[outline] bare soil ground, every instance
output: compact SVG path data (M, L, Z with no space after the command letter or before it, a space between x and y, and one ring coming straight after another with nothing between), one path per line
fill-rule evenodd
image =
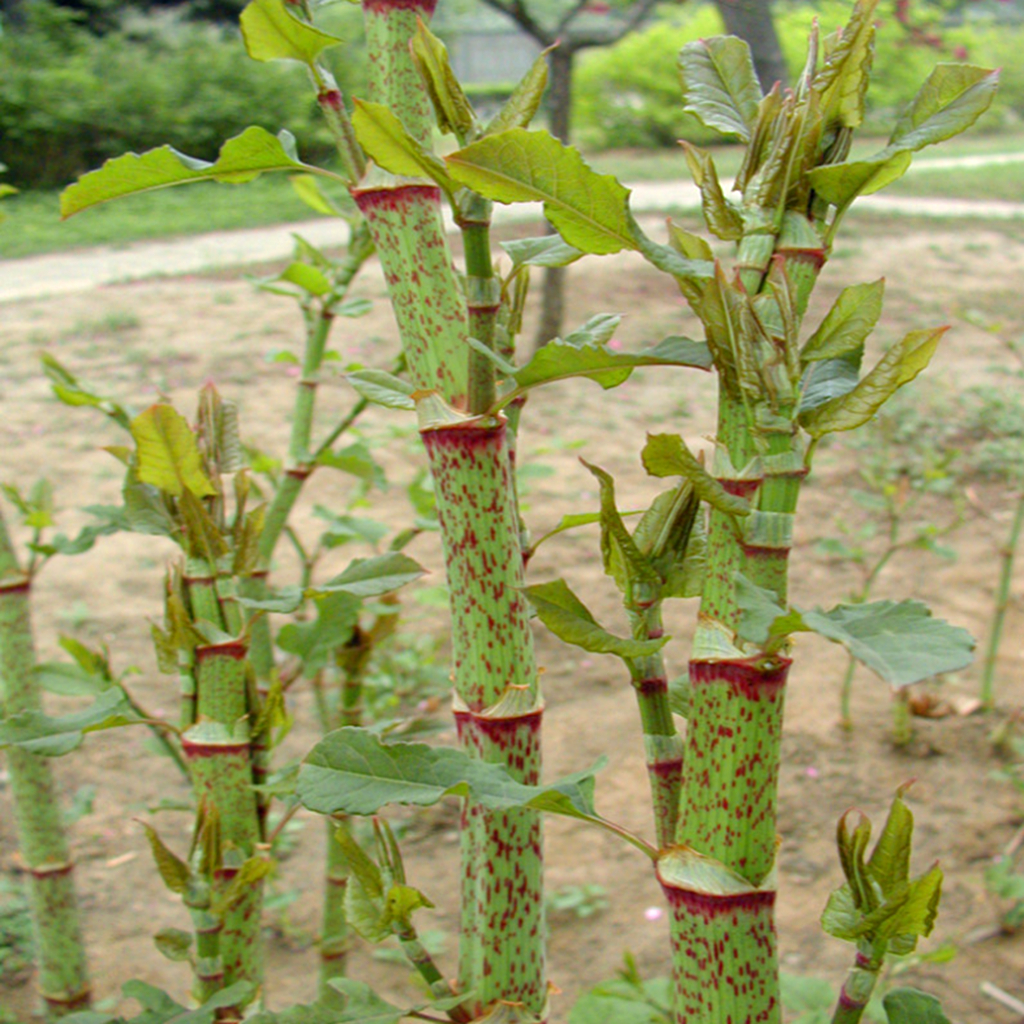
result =
M888 740L889 698L884 685L863 670L855 682L853 734L836 728L842 651L814 638L799 640L790 686L781 784L779 925L784 969L841 982L850 948L821 934L817 917L840 876L833 840L836 819L854 804L880 822L894 787L916 777L910 800L917 819L915 862L922 868L939 858L947 875L939 924L930 945L955 942L960 952L951 964L916 969L911 980L941 996L954 1021L1008 1024L1019 1017L978 993L985 979L1023 998L1024 936L975 939L995 922L998 908L985 891L981 872L1021 827L1021 797L991 775L999 765L987 741L993 725L1024 705L1024 580L1018 568L999 675L999 715L918 719L914 744L897 752ZM101 447L119 441L116 428L90 412L58 406L39 370L39 353L50 350L81 375L138 408L164 394L190 412L196 388L209 378L240 404L243 429L255 446L283 454L294 385L285 365L264 360L271 350L298 347L301 328L293 305L225 274L113 286L57 299L4 305L0 341L0 479L27 485L43 473L53 481L65 533L84 521L78 506L118 501L119 466ZM876 350L914 326L954 323L921 392L955 397L1003 358L991 336L962 319L964 308L978 310L1019 334L1024 321L1024 231L1019 224L937 226L902 219L858 221L826 271L809 324L846 284L887 277L887 307ZM160 886L135 817L160 800L187 795L171 764L149 752L142 732L123 730L97 735L55 766L67 793L95 784L95 808L72 829L86 929L99 998L117 997L121 983L137 976L184 997L187 971L159 956L149 938L159 928L189 926L179 900ZM565 383L531 398L524 417L522 464L532 468L526 510L534 534L545 532L564 514L596 507L594 481L576 460L579 454L616 474L622 507L641 507L655 490L637 459L645 431L679 431L696 443L713 428L714 381L701 373L639 372L618 391L604 392L588 382ZM659 891L642 857L612 838L560 820L547 826L550 889L598 883L607 889L608 909L583 921L565 913L551 917L551 977L560 989L552 1020L563 1021L580 991L612 975L629 949L647 976L667 971L666 922L647 911L660 906ZM176 685L155 670L148 621L159 614L163 566L173 551L160 539L132 536L109 539L88 555L55 561L38 580L35 613L41 651L53 658L59 632L110 645L117 667L138 666L131 688L152 709L172 716ZM637 717L626 675L617 661L568 649L537 627L546 696L546 770L550 777L610 757L597 785L602 813L646 835L651 829ZM992 514L971 517L948 541L958 555L953 562L914 554L893 560L879 583L877 597L916 596L981 639L986 632L1011 497L996 486L974 480L974 493ZM841 522L854 529L869 515L850 499L855 456L847 445L822 449L802 504L793 559L793 602L806 605L842 600L858 581L856 568L828 561L815 546ZM591 261L570 276L570 323L600 311L628 313L619 336L626 348L697 328L669 283L640 262L623 255ZM298 899L271 919L269 999L273 1007L313 998L322 829L309 819L274 885ZM410 878L438 904L426 926L448 932L446 964L452 970L457 925L456 814L448 806L414 816L406 836ZM606 623L618 622L616 593L600 572L596 534L584 529L543 545L530 568L534 582L564 574ZM411 516L401 485L423 465L411 424L399 414L374 410L361 426L394 484L381 498L381 515L398 528ZM336 343L343 360L385 366L396 347L380 274L372 268L358 288L375 302L371 316L337 325ZM347 479L325 472L314 478L296 525L311 535L313 502L341 508L351 490ZM405 971L359 951L350 971L401 998L410 991ZM695 608L678 601L670 617L670 663L682 671ZM309 693L293 694L297 723L284 755L297 756L316 740ZM410 595L404 633L444 635L444 613ZM25 1021L34 1007L29 978L0 978L0 1006ZM8 796L0 784L0 871L18 870ZM321 424L334 420L352 400L340 376L322 388ZM410 551L441 581L443 570L436 536L423 535ZM972 696L977 690L978 666L943 682L941 694ZM158 819L168 842L182 842L188 816L165 814Z

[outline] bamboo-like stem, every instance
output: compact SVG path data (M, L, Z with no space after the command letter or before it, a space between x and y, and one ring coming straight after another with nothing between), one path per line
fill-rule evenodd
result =
M79 920L73 876L74 865L68 845L50 764L46 758L12 746L7 754L20 856L27 870L27 883L38 962L38 988L48 1016L57 1017L89 1007L91 1000L90 984ZM4 519L0 513L0 715L8 715L41 710L41 699L34 679L35 658L30 612L30 577L22 574Z
M861 1019L879 979L882 962L865 953L858 952L845 980L832 1018L832 1024L857 1024Z
M542 702L522 586L523 562L505 421L483 418L422 431L434 479L451 597L456 720L461 744L479 758L504 764L516 779L529 784L539 781ZM434 390L452 407L485 412L494 371L477 361L470 373L469 322L485 344L492 344L496 294L490 260L486 209L464 208L469 303L454 272L440 213L440 190L430 184L356 189L353 194L368 223L384 270L410 373L417 390ZM545 963L540 817L533 811L492 812L467 800L463 813L459 989L474 992L468 1011L475 1018L500 1001L522 1005L529 1014L543 1015L547 999ZM390 105L413 135L426 141L430 122L419 120L427 101L408 51L417 13L425 18L434 5L413 0L364 0L371 68L371 99Z
M339 995L328 983L333 979L345 976L347 958L350 946L349 929L345 912L344 900L348 877L348 867L341 845L335 840L335 833L340 828L347 829L347 822L329 818L326 822L326 846L325 881L322 905L319 951L320 961L318 980L318 995L321 1000L335 1001Z
M668 681L663 657L660 651L646 657L632 659L629 666L640 712L647 768L651 788L657 846L663 849L674 843L678 819L683 763L683 744L673 719L668 697ZM633 633L635 638L643 640L657 639L663 635L660 601L634 613Z
M990 632L986 650L979 696L984 708L991 710L995 702L995 680L997 661L1005 623L1006 614L1010 605L1013 569L1024 526L1024 488L1017 501L1014 515L1006 542L1000 554L1000 574Z

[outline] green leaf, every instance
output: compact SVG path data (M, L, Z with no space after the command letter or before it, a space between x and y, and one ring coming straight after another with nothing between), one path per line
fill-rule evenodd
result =
M704 467L700 460L691 453L680 435L660 434L649 435L641 456L643 464L648 474L657 477L681 476L690 481L698 497L712 507L732 515L746 516L750 514L750 505L745 499L728 493L725 489Z
M904 175L910 166L912 159L911 153L902 151L891 153L884 151L875 158L834 164L816 168L808 172L808 179L814 191L823 198L843 210L858 196L874 194Z
M355 539L375 547L388 533L391 527L377 520L346 515L339 515L322 505L316 505L313 510L315 515L326 522L328 526L320 542L333 549Z
M749 47L744 41L732 36L720 36L691 42L683 46L679 58L679 68L684 100L684 110L695 115L705 126L729 134L736 134L744 143L750 139L750 129L756 119L758 106L762 98Z
M969 65L942 63L936 66L894 128L887 149L918 151L926 146L946 140L962 132L976 121L991 103L998 86L999 72Z
M885 285L884 279L879 279L874 282L851 286L844 289L817 329L802 347L800 357L803 363L837 358L860 350L877 323L881 312Z
M602 628L564 580L558 579L551 582L525 587L524 592L541 620L561 640L592 653L613 654L625 659L647 656L661 649L668 641L668 637L652 640L636 640L617 637Z
M295 192L304 203L315 211L327 216L345 217L346 212L341 206L323 192L316 177L308 173L292 175L289 179Z
M801 416L801 422L811 436L818 438L828 433L853 429L870 420L881 406L901 387L915 378L928 364L948 327L913 331L907 334L888 351L874 368L849 392L825 403Z
M443 162L409 134L398 117L387 107L382 104L363 101L356 99L352 122L358 140L371 158L384 169L398 175L429 178L450 194L458 189L450 177Z
M6 746L16 746L42 756L59 756L79 746L85 733L134 724L138 719L118 685L99 693L93 704L83 710L58 717L51 717L39 711L28 711L10 715L0 721L0 749Z
M893 800L883 830L868 861L868 867L873 877L882 888L883 893L892 892L897 886L907 883L909 878L911 848L913 829L913 815L902 798L903 786Z
M609 254L638 247L628 207L629 191L609 175L601 175L591 169L576 150L563 144L546 133L517 128L482 139L452 154L446 159L451 177L487 198L504 203L543 201L545 214L568 244L591 254Z
M341 574L315 588L313 592L326 593L339 592L362 598L378 596L392 592L424 575L426 570L410 557L399 552L390 552L379 556L354 560Z
M252 180L264 172L281 171L299 171L336 177L328 172L301 162L296 155L293 135L283 130L277 137L256 125L224 143L216 161L212 163L187 156L167 145L141 154L129 153L105 162L102 167L83 176L61 193L61 216L66 218L86 208L124 196L176 185L209 180L236 184Z
M826 125L831 126L836 124L850 128L857 128L863 120L864 102L873 56L875 35L874 12L878 0L858 0L847 24L834 38L834 44L827 51L823 66L813 79L812 88L819 96L820 115Z
M337 1019L337 1024L396 1024L408 1014L408 1010L398 1008L384 1000L379 996L365 983L349 978L334 978L327 983L345 997L345 1009Z
M738 571L735 576L735 590L737 605L741 614L737 627L737 634L747 641L758 644L768 644L772 639L785 636L804 627L803 621L798 612L789 612L779 606L777 597L775 593L754 583Z
M801 398L798 411L801 418L823 405L852 391L859 384L862 350L856 349L840 357L813 362L806 367L801 384Z
M330 658L337 647L347 642L357 622L361 603L360 599L344 592L335 592L316 599L317 617L313 622L290 622L281 627L277 637L277 644L282 650L298 656L302 661L305 672L309 678Z
M804 627L846 647L850 654L866 665L894 687L904 687L939 674L966 668L973 658L974 640L966 630L933 617L929 609L920 602L906 600L901 602L881 601L855 605L840 605L830 611L801 611Z
M532 388L558 381L578 377L592 379L603 388L608 389L620 385L636 367L670 365L708 369L711 364L710 352L705 344L682 337L668 337L652 348L636 352L615 351L603 343L587 340L586 332L579 332L566 339L554 339L537 350L528 362L514 373L515 389L501 396L505 403Z
M99 409L125 430L128 430L131 416L123 406L113 400L91 391L73 374L50 353L42 353L41 360L44 373L49 380L56 397L65 404L71 406L89 406Z
M326 33L295 17L283 0L252 0L240 14L240 26L246 50L250 57L258 61L268 61L277 59L294 60L312 66L321 52L342 42L340 38Z
M461 139L471 132L477 122L472 107L451 67L446 48L441 40L431 32L422 19L417 19L417 28L410 44L412 57L423 81L435 112L439 129L444 133L454 134Z
M699 499L688 481L681 486L658 494L633 531L633 537L638 547L650 560L663 582L660 593L662 598L686 598L700 595L706 573L706 537Z
M932 932L937 916L943 877L941 870L937 866L911 881L900 898L892 900L898 904L898 909L875 931L878 936L886 939L908 938L912 941L901 948L900 952L911 952L916 944L916 938L928 936Z
M593 817L593 772L578 773L546 787L527 786L514 781L502 765L483 762L455 748L431 748L424 744L386 743L366 729L343 728L328 735L310 751L300 771L296 793L305 807L320 813L373 814L388 803L430 807L446 796L472 797L490 809L501 810L524 807L567 813L577 817Z
M694 181L700 191L704 217L709 230L719 238L725 240L739 240L744 234L744 224L739 210L728 201L722 189L712 157L708 152L683 141L684 152Z
M37 685L48 692L65 696L94 696L110 688L112 682L100 672L89 670L78 664L52 662L35 665L35 680Z
M631 599L638 584L648 587L650 597L657 594L660 588L661 580L650 561L639 549L635 541L628 531L616 506L614 481L608 472L582 459L582 463L599 482L601 522L601 549L604 572L613 578L618 588Z
M384 371L376 370L362 370L347 374L346 379L359 394L370 402L389 408L415 411L416 405L412 396L415 390L412 384Z
M883 998L883 1004L888 1020L888 1024L950 1024L949 1018L945 1014L938 999L931 995L910 987L902 987L888 992Z
M616 979L604 982L584 994L573 1006L567 1018L567 1024L668 1024L672 1019L669 1009L671 1002L670 981L665 978L658 978L643 982L642 986L633 985L628 980Z
M539 237L513 240L502 242L501 246L513 261L512 273L522 266L560 267L569 265L582 257L585 253L567 244L559 235L546 235Z
M165 845L156 830L147 823L139 821L145 831L159 874L165 885L170 891L180 895L185 893L190 883L191 873L188 865Z
M180 929L172 928L159 930L154 937L154 941L158 950L163 956L172 961L179 962L189 961L191 954L191 949L193 938L191 934Z
M321 270L307 263L299 262L293 262L278 276L277 280L295 284L303 291L312 296L321 296L327 294L331 289L331 282Z
M186 489L197 497L213 496L216 492L203 470L201 458L195 437L185 419L171 406L158 404L151 407L132 420L130 429L137 445L138 471L139 480L175 497L180 497Z
M547 54L549 50L545 50L536 59L527 73L517 84L502 108L484 128L483 135L487 136L497 134L513 128L527 128L541 105L548 78Z

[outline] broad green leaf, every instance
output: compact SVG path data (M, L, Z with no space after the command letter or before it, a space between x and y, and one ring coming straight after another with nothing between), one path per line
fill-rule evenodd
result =
M652 640L636 640L617 637L602 628L564 580L558 579L551 582L525 587L524 592L541 620L559 639L589 652L613 654L625 659L648 656L661 649L668 642L668 637Z
M312 296L323 296L331 290L331 283L327 276L319 269L305 262L293 262L280 274L277 280L295 284L303 291Z
M422 19L418 19L416 31L410 43L411 54L423 81L435 112L438 126L443 133L451 133L462 139L472 131L476 122L472 106L451 68L446 48L441 40L431 32Z
M361 603L360 599L344 592L335 592L316 599L317 617L313 622L290 622L281 627L277 637L277 644L282 650L298 656L308 677L312 677L316 670L331 658L335 649L348 641L357 622Z
M943 877L941 870L937 866L911 881L898 900L899 909L887 919L877 932L880 937L891 939L906 937L911 940L908 948L904 947L900 952L910 952L916 945L915 938L928 936L933 930L938 911Z
M689 450L681 436L667 434L649 435L641 456L643 464L648 474L657 477L681 476L690 481L698 497L712 507L732 515L744 516L750 514L750 504L743 498L729 494L718 480L711 476L697 457Z
M887 149L893 149L917 151L926 146L946 140L964 131L990 106L998 85L999 72L969 65L941 63L936 66L894 128Z
M752 643L770 645L771 641L803 628L803 621L797 612L788 612L778 604L778 599L775 593L752 582L740 572L735 575L736 600L740 615L737 632L740 637Z
M669 337L652 348L633 353L610 349L606 344L584 342L578 345L567 339L555 339L538 349L527 363L514 373L515 388L502 396L502 401L507 402L534 387L575 377L585 377L593 380L607 390L625 381L636 367L670 365L708 369L711 364L710 352L705 344L682 337Z
M155 944L159 952L166 958L172 961L179 962L189 961L191 954L191 949L193 938L191 934L175 927L159 930L154 937Z
M693 179L700 191L704 217L709 230L721 240L739 240L744 234L744 225L739 210L728 201L722 189L713 159L709 153L688 143L682 142L687 162Z
M293 188L301 200L313 210L324 215L342 217L346 216L346 210L333 199L323 192L316 177L308 173L292 175L289 179Z
M808 173L808 179L814 191L824 199L840 208L846 208L857 196L873 194L903 176L912 162L911 152L900 151L891 154L884 152L877 157L841 163L815 168Z
M670 980L666 978L656 978L644 982L639 987L626 980L619 978L602 983L582 995L572 1007L567 1018L567 1024L667 1024L672 1019L670 1010L671 998Z
M35 680L37 685L48 692L66 696L94 696L110 688L112 682L101 673L89 670L78 664L52 662L35 665Z
M706 537L699 499L689 482L657 495L634 530L633 537L640 551L648 557L663 582L660 592L661 598L686 598L700 595L706 573Z
M855 941L857 937L857 928L863 917L863 913L858 907L849 883L845 883L830 894L821 917L821 925L826 934L845 941Z
M328 525L321 542L328 547L338 547L350 541L357 540L375 546L380 543L390 530L389 526L377 520L347 515L339 515L322 505L315 505L313 514L325 521Z
M382 104L363 101L356 99L352 122L358 140L368 154L379 166L397 175L429 178L451 195L458 187L448 174L444 163L409 134L396 114Z
M581 458L582 463L598 481L601 518L601 548L604 571L611 576L620 590L631 600L638 585L646 587L651 598L660 590L661 579L648 558L640 551L635 541L625 526L616 504L614 480L609 473Z
M370 402L390 408L414 411L416 406L412 396L415 390L412 384L384 371L376 370L362 370L347 374L346 379L359 394Z
M180 895L185 893L190 883L191 873L187 864L167 847L155 829L145 822L140 821L149 843L158 872L165 885L170 891Z
M387 486L387 480L382 467L373 457L371 450L366 441L360 440L338 450L327 449L318 456L317 464L329 467L357 478L382 490Z
M30 711L13 714L0 721L0 749L6 746L16 746L42 756L59 756L79 746L85 733L134 724L139 721L121 688L115 686L100 693L92 705L80 711L57 717L51 717L39 711Z
M622 250L639 248L628 208L629 191L611 176L598 174L587 165L577 150L565 145L546 133L517 128L482 139L446 157L450 174L457 181L487 198L504 203L540 201L544 203L545 214L568 244L591 254L611 254Z
M324 32L301 20L293 14L285 0L252 0L240 14L240 26L246 50L250 57L258 61L268 61L278 59L295 60L312 66L323 50L341 43L342 39Z
M945 1014L938 999L931 995L910 987L902 987L886 993L883 999L883 1006L888 1019L888 1024L950 1024L949 1018Z
M527 73L516 85L505 104L486 126L483 131L484 136L497 134L513 128L527 128L541 105L548 78L547 54L549 50L545 50L536 59Z
M879 362L851 391L822 405L801 417L802 425L812 437L818 438L828 433L853 429L870 420L881 406L901 387L915 378L928 364L948 327L913 331L907 334L888 351Z
M829 611L800 611L805 628L843 645L853 656L866 665L894 687L907 686L938 674L956 671L967 666L973 658L974 640L966 630L933 617L929 609L919 602L907 600L901 602L881 601L855 605L841 605Z
M392 936L392 928L386 918L383 897L379 894L370 892L360 883L359 879L350 877L344 897L345 920L363 940L373 943L379 943Z
M446 796L470 796L492 810L528 807L587 818L593 817L593 772L582 772L545 787L529 786L516 782L502 765L483 762L461 750L408 743L383 743L379 737L361 728L343 728L328 735L314 747L301 766L297 787L298 797L305 806L320 813L373 814L388 803L431 806Z
M814 77L812 88L818 95L822 119L828 125L838 124L850 128L860 127L864 113L864 102L873 56L875 33L874 13L878 0L858 0L848 22L835 39L834 45L828 50L822 68Z
M124 196L176 185L209 180L233 184L247 182L267 171L299 171L336 177L331 173L301 162L296 155L294 136L283 130L277 137L256 125L224 143L216 161L212 163L187 156L167 145L141 154L129 153L105 162L102 167L83 176L61 193L61 216L66 218L86 208Z
M909 877L910 857L913 829L913 816L903 799L901 787L894 799L882 832L868 861L868 868L884 893L893 890L897 885L907 883Z
M801 383L801 398L798 410L800 416L804 417L819 407L852 391L859 384L862 350L856 349L840 357L813 362L806 367Z
M361 598L379 596L394 591L424 575L426 570L411 558L399 552L390 552L379 556L355 560L340 574L313 590L319 593L344 593Z
M685 110L693 114L706 126L728 134L735 134L744 142L749 141L751 128L756 118L761 95L749 47L744 41L732 36L718 36L710 39L693 41L683 46L679 58L679 67Z
M153 486L170 495L179 497L187 490L197 497L211 496L217 492L204 472L196 439L184 417L171 406L159 404L150 407L131 422L131 431L137 445L138 475L141 482Z
M860 349L875 326L881 313L885 283L881 278L873 282L851 286L844 289L819 326L801 349L800 358L803 363L841 357Z
M559 235L546 235L541 237L512 240L500 244L513 262L513 272L522 266L560 267L569 265L582 257L585 253L567 244Z

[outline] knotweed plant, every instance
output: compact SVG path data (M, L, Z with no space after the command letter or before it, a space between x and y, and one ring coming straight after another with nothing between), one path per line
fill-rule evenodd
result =
M647 236L630 213L626 188L589 168L576 151L530 128L547 74L541 58L491 120L478 116L452 72L442 43L427 29L432 0L365 0L371 94L349 111L321 57L336 40L313 25L311 4L254 0L241 15L246 48L255 60L296 59L305 65L339 147L338 173L303 163L290 136L250 127L206 164L165 148L112 161L64 193L65 214L128 193L198 180L241 182L269 170L332 178L346 187L363 217L388 283L408 375L359 370L349 380L367 400L415 413L434 480L450 591L456 749L403 743L348 725L318 743L298 774L295 793L307 807L332 816L376 814L386 803L429 804L449 795L461 798L461 927L457 978L450 982L420 941L412 918L430 900L410 883L393 832L378 819L370 852L338 828L347 918L367 938L395 936L430 993L416 1008L391 1007L356 979L329 979L344 1007L317 1005L257 1019L396 1021L407 1015L525 1024L559 1019L549 1008L542 892L542 812L560 813L614 832L649 858L670 907L675 1022L781 1022L775 925L776 797L784 696L794 631L816 631L843 645L896 686L964 665L971 640L912 601L802 610L788 606L788 561L800 488L821 437L860 426L927 365L945 329L913 330L861 375L864 346L880 315L883 282L850 285L813 330L803 327L809 297L853 199L899 178L916 151L967 128L988 106L997 76L982 69L943 64L929 78L879 154L850 161L851 135L861 122L871 63L876 0L858 0L844 29L813 40L796 89L761 94L746 45L731 37L689 44L680 59L685 110L747 142L735 200L726 197L709 154L686 147L710 231L737 248L733 264L715 260L708 242L670 223L667 244ZM240 681L249 613L288 605L287 594L244 598L236 579L239 552L259 551L243 482L230 520L222 514L224 494L203 460L218 462L216 432L201 428L198 462L185 439L169 474L149 483L171 497L188 558L204 562L171 577L162 647L185 680L183 740L238 752L237 784L218 797L221 758L199 771L197 839L186 863L156 853L197 912L196 994L211 1016L231 1017L258 996L257 954L249 939L263 865L259 751L272 720L248 687L203 716L201 674ZM631 637L604 630L564 581L524 586L528 547L512 473L518 425L528 391L576 375L610 388L650 364L715 371L720 403L711 457L694 454L676 434L650 436L642 454L649 474L674 480L630 533L616 509L613 479L596 465L601 505L602 555L633 624ZM623 659L639 701L654 813L654 843L602 818L594 808L592 771L541 785L542 701L529 624L531 609L564 639ZM704 338L672 337L635 354L609 347L618 318L602 314L521 364L514 357L531 265L548 266L631 249L669 276L702 324ZM870 859L866 823L844 818L838 838L847 885L830 904L828 931L857 943L857 960L834 1019L857 1021L880 963L932 929L940 874L909 878L909 820L899 801ZM676 728L662 661L664 600L701 597L688 683L675 705L686 710L685 737ZM489 237L492 202L540 201L559 235L507 245L511 269L497 273ZM456 270L440 214L446 202L463 239L464 261ZM457 146L444 160L428 148L435 127ZM247 824L225 845L222 830L237 808ZM150 425L178 423L158 406Z

